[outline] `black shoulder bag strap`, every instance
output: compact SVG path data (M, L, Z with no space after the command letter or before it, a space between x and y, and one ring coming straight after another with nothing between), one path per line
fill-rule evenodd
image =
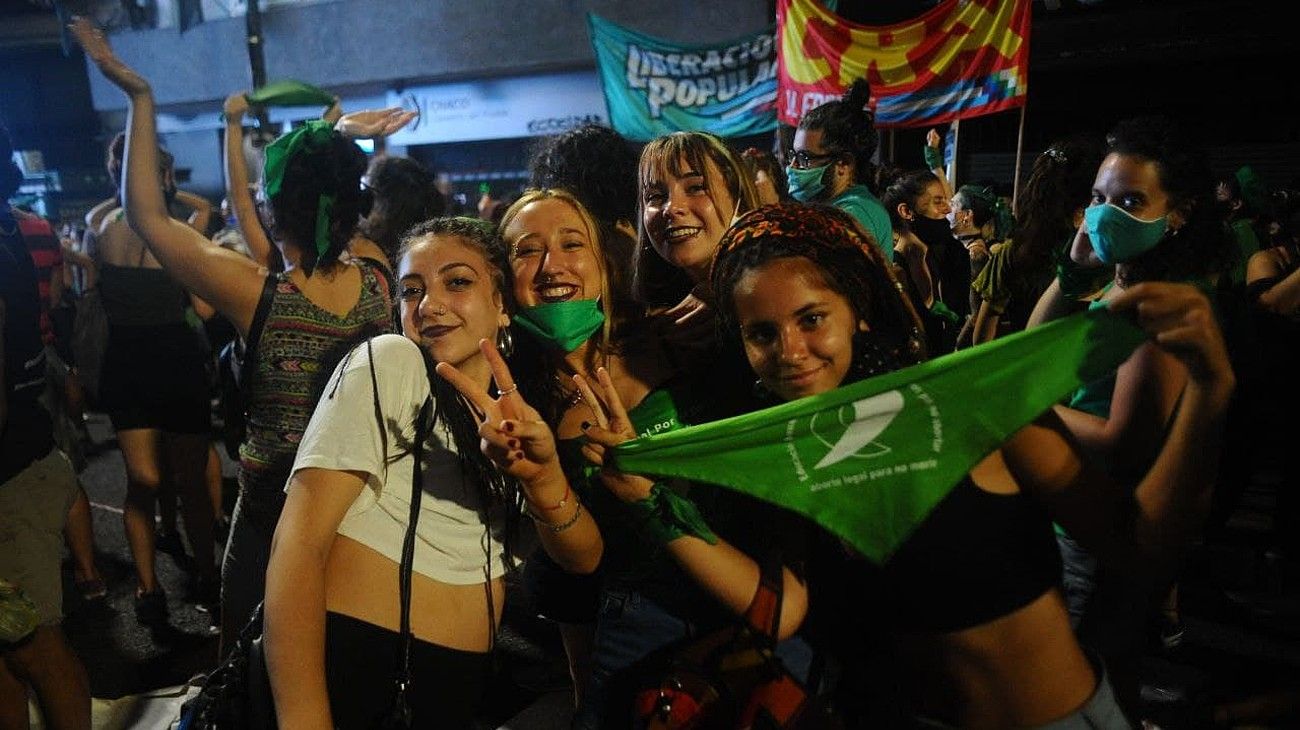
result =
M243 397L243 409L246 415L250 405L251 387L253 375L256 371L256 354L261 336L268 318L279 276L274 273L268 273L264 281L260 297L247 335L244 341L244 347L239 370L239 390Z
M408 525L405 533L399 570L400 610L400 645L394 701L387 715L380 725L386 730L412 727L412 717L407 695L410 679L410 658L412 639L410 624L411 597L416 530L420 513L423 490L423 455L432 416L433 404L432 391L430 397L426 398L418 413L415 426L414 461L412 467L412 481ZM374 399L375 414L378 421L386 463L387 459L387 434L378 394L378 386L371 341L367 340Z

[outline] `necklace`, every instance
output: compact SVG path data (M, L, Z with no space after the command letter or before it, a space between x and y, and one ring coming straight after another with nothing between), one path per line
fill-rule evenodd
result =
M556 387L558 391L564 399L564 406L563 410L566 411L576 406L584 400L581 390L575 387L570 391L566 391L563 381L557 373L554 377Z

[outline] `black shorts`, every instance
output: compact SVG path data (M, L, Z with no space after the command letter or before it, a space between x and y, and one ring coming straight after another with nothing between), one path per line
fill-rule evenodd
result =
M100 405L109 415L115 430L158 429L171 433L206 434L211 430L211 406L208 392L205 355L195 331L184 323L158 326L111 327L105 354L100 387Z
M341 614L326 612L326 677L331 713L335 727L341 730L368 730L375 727L391 706L395 693L396 670L400 643L398 633ZM491 672L491 655L453 649L414 639L410 657L411 682L406 695L412 712L412 728L471 728Z

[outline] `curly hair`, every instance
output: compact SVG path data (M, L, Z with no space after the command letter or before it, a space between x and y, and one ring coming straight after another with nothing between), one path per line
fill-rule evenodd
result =
M613 225L621 221L632 223L637 215L637 154L626 139L610 128L594 124L586 124L556 136L543 138L531 155L528 166L530 174L529 187L539 189L564 189L576 196L597 220L606 225Z
M855 364L867 355L868 338L895 368L924 360L924 336L921 321L889 264L871 238L851 216L838 208L822 205L784 204L764 206L743 216L724 235L711 269L711 280L717 297L719 321L727 338L740 339L734 292L742 276L778 258L804 258L818 267L827 286L848 300L856 319L868 321L872 330L869 338L854 336Z
M824 103L808 112L799 122L798 129L807 130L820 130L822 134L822 144L828 152L850 154L854 160L855 182L871 187L875 184L874 165L871 160L879 145L879 137L874 125L874 114L867 108L871 94L870 84L864 79L858 79L852 83L841 98ZM873 194L879 191L873 187Z
M309 277L317 267L327 270L339 265L339 257L357 230L360 218L369 212L371 201L370 192L362 190L360 182L367 165L366 155L355 143L337 131L331 131L327 143L304 146L288 160L279 192L270 199L276 230L301 248L300 265ZM328 246L323 254L318 253L314 245L320 201L323 196L332 196L334 201L329 213Z
M654 184L669 176L678 177L687 170L707 171L706 159L719 169L729 194L736 201L738 213L744 213L758 207L758 194L744 162L721 138L705 132L676 132L653 140L642 149L638 170L638 244L633 257L633 277L632 290L635 297L648 306L670 306L678 303L692 289L692 282L685 272L671 265L656 253L647 234L643 216L646 194ZM710 198L717 204L710 189ZM706 178L706 186L711 182Z
M405 233L418 223L443 215L445 204L441 192L436 188L434 176L419 162L410 158L382 156L372 160L367 170L365 178L373 196L373 206L367 219L360 224L361 232L379 246L393 263Z
M422 349L435 402L434 415L435 428L430 429L431 436L441 432L440 426L450 431L462 472L468 482L479 490L480 504L484 505L483 521L488 523L494 507L504 506L506 526L504 548L507 555L513 554L514 539L518 533L523 494L516 480L503 474L481 451L477 420L468 403L458 390L436 373L427 351ZM478 251L489 265L492 281L508 312L514 309L513 290L505 246L493 225L482 220L462 217L441 217L422 222L411 229L401 243L398 254L399 262L413 249L427 243L434 237L453 237ZM489 620L493 621L492 600L490 586L488 592Z
M1170 229L1153 249L1128 262L1126 280L1132 282L1156 280L1173 281L1199 279L1232 269L1238 255L1215 198L1215 182L1206 157L1170 120L1162 117L1140 117L1120 122L1107 137L1108 154L1134 157L1155 164L1160 184L1169 199L1169 209L1180 212L1185 222L1178 230Z

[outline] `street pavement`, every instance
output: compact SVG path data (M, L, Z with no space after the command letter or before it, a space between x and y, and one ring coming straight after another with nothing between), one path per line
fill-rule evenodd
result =
M1269 549L1273 495L1280 486L1265 473L1253 480L1227 529L1196 551L1183 575L1181 592L1186 632L1182 645L1171 651L1151 649L1144 664L1146 716L1161 728L1237 727L1300 728L1300 581L1286 578L1281 561ZM134 572L122 529L121 507L125 491L125 468L105 416L93 413L88 424L94 447L81 478L92 504L98 566L110 588L105 601L85 603L73 589L70 563L65 564L65 631L88 669L93 697L109 700L169 691L211 667L216 655L216 639L210 631L210 617L187 602L185 561L161 554L156 570L167 594L170 617L165 627L151 629L138 623L133 612ZM480 727L537 730L567 727L569 693L567 671L556 630L532 614L526 594L512 586L502 633L496 679L482 705ZM234 497L234 466L222 452L227 508ZM1215 724L1211 719L1227 704L1243 719L1237 723ZM167 727L157 719L131 727Z

